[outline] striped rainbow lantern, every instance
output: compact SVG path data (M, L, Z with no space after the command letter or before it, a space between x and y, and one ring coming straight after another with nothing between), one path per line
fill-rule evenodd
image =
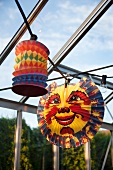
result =
M13 80L13 84L12 91L17 94L30 97L33 97L45 95L47 92L48 91L44 88L47 86L46 79L47 81L47 62L49 53L50 53L47 47L43 44L42 43L35 40L27 40L20 42L16 47L15 52L16 56L15 60L16 64L14 66L15 71L12 73L15 77L11 80Z

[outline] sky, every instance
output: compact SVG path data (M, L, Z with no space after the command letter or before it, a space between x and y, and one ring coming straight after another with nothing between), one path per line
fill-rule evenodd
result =
M53 0L49 0L45 6L32 24L31 27L32 32L38 36L38 40L44 44L49 48L50 52L50 56L51 60L79 27L94 9L98 5L101 0ZM88 70L105 66L112 64L113 44L113 19L112 21L113 11L111 6L108 10L92 28L75 47L61 63L72 68L82 71ZM0 26L0 54L14 35L23 22L23 19L16 5L14 0L0 0L0 17L1 21ZM12 86L12 82L15 60L15 47L0 67L0 75L1 79L0 88L10 87ZM26 16L28 16L31 11L37 2L37 0L30 0L26 1L20 0L20 3L23 9ZM16 101L19 101L23 96L17 95L10 90L0 92L0 97ZM23 117L26 121L31 127L37 127L37 116L29 113L23 113ZM16 111L9 110L4 108L0 108L1 116L10 117L16 116ZM105 74L108 76L112 76L113 72L112 68L107 69L95 72L93 73L101 75ZM31 104L38 106L39 98L30 98L26 103ZM19 41L31 39L28 30L24 35ZM106 110L104 118L104 121L112 123L112 121L109 115ZM58 77L60 74L53 72L48 78ZM111 91L107 89L105 94L102 92L104 99ZM63 79L56 82L60 84L64 83ZM108 105L111 110L112 108L112 101ZM112 82L112 78L108 80ZM74 81L79 81L78 79Z

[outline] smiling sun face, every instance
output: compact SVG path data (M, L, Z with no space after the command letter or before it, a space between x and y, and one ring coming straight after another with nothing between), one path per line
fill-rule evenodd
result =
M65 85L59 86L56 85L58 84L52 83L52 85L48 86L48 94L45 94L47 95L41 97L39 102L38 109L38 115L37 113L38 121L38 125L42 133L47 139L47 140L56 145L59 146L67 148L80 146L80 145L85 143L94 137L100 127L101 126L104 114L104 102L101 94L98 88L91 80L84 78L83 77L78 84L69 84L65 89Z
M76 87L77 89L76 91L75 86L71 85L70 84L68 88L64 88L64 85L58 87L53 91L45 102L44 107L43 115L46 121L48 128L51 129L52 134L57 133L55 134L67 136L70 134L73 134L78 132L79 131L85 126L88 121L90 117L91 111L91 102L89 98L85 92L85 90L80 88L81 87Z

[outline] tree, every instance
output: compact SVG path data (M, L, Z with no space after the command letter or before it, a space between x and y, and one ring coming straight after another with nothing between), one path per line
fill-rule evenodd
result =
M0 170L13 170L14 158L14 141L15 127L15 123L16 119L14 118L15 119L11 119L1 118L0 121Z
M105 130L103 131L99 131L91 141L91 169L94 170L100 170L102 166L104 159L107 147L110 139L110 135L109 131L105 131ZM69 170L83 170L87 169L85 168L84 151L84 145L81 146L77 148L64 149L62 150L63 154L62 163L64 167L64 169ZM109 151L109 152L105 167L106 170L112 170L111 163L111 151Z
M40 130L41 129L35 128L32 129L31 137L30 146L31 162L33 166L33 170L42 170L42 169L46 170L50 169L48 170L52 170L52 165L53 167L52 161L53 159L52 146L41 133Z
M33 167L30 160L30 148L29 150L30 144L30 139L31 129L26 123L24 119L22 121L22 131L21 144L21 148L20 163L20 170L33 170Z
M84 148L85 147L81 146L77 148L63 149L63 158L62 163L66 170L83 170L87 169L85 167L84 150Z
M47 141L38 128L31 129L26 123L24 119L22 121L22 129L21 146L20 165L20 170L42 170L42 167L44 167L44 170L52 170L52 166L53 166L52 162L53 158L52 149L52 145ZM0 170L13 170L14 168L14 144L16 123L16 118L12 119L2 118L0 118Z
M91 163L92 169L98 170L101 169L104 159L106 151L110 138L110 132L108 131L103 130L105 131L99 131L91 141ZM111 167L111 155L109 152L108 158L110 159L107 159L106 166L105 170L106 169L107 170L107 167Z

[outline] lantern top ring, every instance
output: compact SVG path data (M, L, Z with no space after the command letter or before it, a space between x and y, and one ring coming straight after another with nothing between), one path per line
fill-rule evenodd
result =
M36 36L38 35L32 34L30 40L37 40L38 37Z

